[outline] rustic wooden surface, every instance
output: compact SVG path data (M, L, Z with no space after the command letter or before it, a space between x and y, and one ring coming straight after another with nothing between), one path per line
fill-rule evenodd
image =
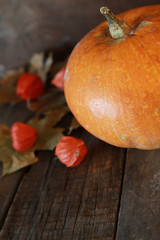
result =
M133 149L129 151L109 145L97 139L81 129L73 134L78 137L82 137L87 144L89 151L87 158L78 168L67 168L54 158L49 151L39 153L39 162L32 166L0 179L0 240L48 240L52 239L57 240L93 240L159 240L160 232L160 203L159 199L160 195L160 151L142 151ZM20 65L27 62L32 53L53 47L55 51L55 59L59 57L59 51L64 52L66 48L71 48L85 33L104 19L99 13L99 7L106 4L116 13L135 7L150 4L159 4L157 0L134 1L120 0L105 1L101 0L84 1L80 0L75 1L67 0L46 1L38 0L12 1L0 0L0 72L9 67ZM32 114L26 110L24 102L14 105L4 105L0 107L0 123L5 123L10 126L17 120L26 121Z
M0 178L0 228L1 230L4 221L9 209L15 194L19 184L22 178L25 171L25 170L26 169L18 171L18 172L8 176ZM26 105L23 101L19 103L14 105L10 104L5 104L0 107L0 124L4 124L4 123L10 126L17 120L23 121L27 121L30 116L31 118L32 114L32 113L27 110ZM21 112L23 108L23 115Z
M47 152L39 152L39 163L24 170L22 170L12 175L1 178L0 183L0 188L1 196L0 201L1 207L1 228L0 239L22 239L57 239L90 239L94 238L99 239L113 239L115 234L121 187L125 157L125 150L111 146L99 140L92 136L83 129L79 129L79 131L75 131L74 135L81 138L87 143L88 151L88 155L84 162L79 167L71 168L67 168L57 160L53 159L53 153ZM18 120L21 115L21 120L26 120L26 116L22 114L25 111L24 104L19 104L19 114L15 113ZM12 119L11 117L18 108L13 107L14 111L11 107L7 119ZM2 112L5 110L3 106ZM12 121L7 123L10 125Z
M160 150L148 151L142 151L133 149L128 151L125 173L122 195L122 198L120 211L118 227L117 236L116 240L133 240L137 239L150 240L148 239L156 240L160 240Z

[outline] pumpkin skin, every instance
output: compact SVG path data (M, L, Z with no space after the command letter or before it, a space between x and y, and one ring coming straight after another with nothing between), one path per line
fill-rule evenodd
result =
M160 147L160 5L155 5L133 9L118 15L118 19L123 20L129 24L135 33L121 39L115 39L111 38L108 28L108 21L103 22L90 32L76 45L69 58L66 69L64 81L64 88L66 100L72 112L76 118L84 128L95 136L104 141L113 145L126 148L155 149Z

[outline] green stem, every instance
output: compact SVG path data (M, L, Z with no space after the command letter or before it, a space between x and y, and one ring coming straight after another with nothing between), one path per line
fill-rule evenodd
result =
M126 22L122 21L121 21L115 17L115 15L106 7L101 7L100 10L101 14L105 16L109 23L109 30L110 34L113 39L117 39L122 38L129 34L130 30L131 32L131 28Z

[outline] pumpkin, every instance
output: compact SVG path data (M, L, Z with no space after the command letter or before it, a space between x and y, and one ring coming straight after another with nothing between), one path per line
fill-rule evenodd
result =
M120 14L116 17L108 8L102 6L101 12L107 19L90 32L76 45L69 58L67 65L65 74L64 89L67 102L71 110L77 119L84 128L97 137L106 142L116 146L128 148L151 149L155 149L160 147L160 5L147 6L130 10Z

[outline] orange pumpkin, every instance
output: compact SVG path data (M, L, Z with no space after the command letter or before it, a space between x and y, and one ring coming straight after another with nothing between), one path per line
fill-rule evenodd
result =
M127 11L117 16L118 20L111 11L104 7L100 11L105 15L108 21L103 22L98 26L87 34L75 47L69 59L65 74L65 94L68 105L75 116L84 128L97 137L111 144L121 147L147 149L154 149L160 147L160 5L147 6Z

